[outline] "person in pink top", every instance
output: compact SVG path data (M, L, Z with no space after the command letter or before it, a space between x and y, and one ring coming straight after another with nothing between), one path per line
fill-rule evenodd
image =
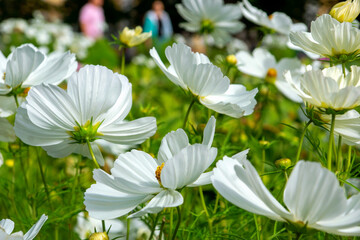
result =
M80 11L80 15L79 18L81 31L82 31L84 35L89 37L95 39L102 37L104 32L105 24L105 19L104 12L102 7L104 1L102 0L89 0L88 3L83 6Z

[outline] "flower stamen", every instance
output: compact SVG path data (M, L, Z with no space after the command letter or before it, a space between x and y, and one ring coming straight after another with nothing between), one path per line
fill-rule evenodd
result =
M155 172L155 176L161 186L161 180L160 175L161 177L161 172L164 166L164 163L163 163L159 166L158 166Z

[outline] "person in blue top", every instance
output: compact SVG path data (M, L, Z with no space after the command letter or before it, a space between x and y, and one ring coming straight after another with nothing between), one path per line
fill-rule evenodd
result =
M145 14L144 21L144 32L152 32L152 38L154 42L155 43L160 42L158 43L163 43L171 39L173 32L172 24L170 18L168 14L164 9L164 5L162 1L157 0L153 2L152 6L152 10L150 10Z

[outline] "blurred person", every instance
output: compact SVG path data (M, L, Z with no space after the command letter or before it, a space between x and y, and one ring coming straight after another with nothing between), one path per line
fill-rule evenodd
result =
M81 8L79 17L80 27L81 30L84 35L93 39L97 39L102 37L104 32L105 26L106 25L105 20L104 12L102 7L104 2L104 0L90 0Z
M152 39L156 41L156 40L160 40L160 42L164 42L168 40L172 37L173 31L172 24L170 18L168 14L164 9L164 5L162 1L157 0L153 2L152 6L152 10L150 10L145 14L144 23L144 32L152 32Z

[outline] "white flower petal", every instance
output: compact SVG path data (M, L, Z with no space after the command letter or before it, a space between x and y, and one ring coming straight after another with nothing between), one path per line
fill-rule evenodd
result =
M219 193L229 201L237 206L253 213L263 215L278 221L286 221L281 217L290 215L276 200L265 187L256 171L246 159L246 152L242 152L241 154L237 154L235 159L226 157L226 155L223 160L217 162L216 168L213 171L214 175L211 177L213 185ZM240 169L235 172L235 166L236 166ZM245 163L247 165L241 165Z
M179 130L168 132L170 133L166 134L164 138L162 139L158 154L158 165L161 165L161 163L166 162L183 149L189 145L189 140L184 130L182 129L177 129Z
M148 195L144 194L143 195L125 194L118 191L114 191L114 189L104 184L96 183L86 190L85 195L85 199L84 203L88 212L91 217L98 219L111 219L119 217L124 215L128 213L141 203L146 201L152 198L152 195Z
M158 166L153 158L148 154L141 151L133 150L124 154L119 155L118 159L115 161L114 166L111 170L111 172L117 182L118 189L122 189L123 192L134 193L138 194L151 193L157 193L161 191L161 189L155 174Z
M63 129L55 127L51 129L47 129L41 128L33 124L29 118L26 108L22 107L26 104L18 108L17 113L15 117L15 125L14 130L16 135L25 143L34 146L46 146L50 145L59 144L70 137Z
M4 229L7 234L11 234L14 228L14 222L12 220L8 219L4 219L0 221L0 227Z
M252 113L256 104L255 96L258 91L257 88L247 92L245 87L239 84L231 84L228 89L224 94L220 95L213 95L201 98L200 97L200 102L207 107L217 112L228 115L232 117L238 118L244 115L248 115Z
M15 113L16 109L17 109L16 104L14 97L4 96L0 96L0 117L6 117L10 116Z
M146 117L127 122L114 123L110 125L104 127L100 125L99 131L102 135L98 137L111 142L121 144L139 144L143 142L147 139L155 134L157 128L156 123L156 119L153 117Z
M344 212L346 205L345 191L339 184L335 175L331 172L320 165L320 163L301 161L297 163L290 176L284 191L284 202L290 211L295 217L294 221L301 221L305 223L310 227L316 222L330 220Z
M211 183L211 176L213 176L213 172L212 171L210 172L202 173L198 179L194 182L191 184L187 185L187 187L196 187L206 185Z
M32 123L42 128L49 130L60 128L66 131L74 131L74 126L77 126L75 122L79 117L79 113L76 108L73 102L66 92L62 89L56 86L52 85L47 85L43 84L34 87L30 90L26 99L27 101L26 107L28 115Z
M14 142L16 139L15 133L12 124L5 118L0 118L0 141L5 142Z
M155 62L164 73L169 79L171 81L175 84L179 86L184 89L188 89L187 88L186 86L178 76L175 71L169 71L169 69L167 69L161 60L155 48L153 48L150 50L150 54L153 58Z
M24 44L13 51L7 63L6 68L6 74L5 83L13 88L20 86L27 78L31 73L33 71L38 68L40 64L44 61L45 55L38 50L31 44Z
M167 190L163 190L154 197L144 208L137 212L130 215L129 218L140 217L148 213L154 214L159 212L163 209L167 207L176 207L182 204L183 203L183 199L182 195L178 192L170 189L165 189Z
M203 139L202 144L208 146L208 148L212 148L211 147L215 133L215 130L216 120L214 116L211 116L206 125L204 131L203 135Z
M43 83L54 84L58 84L68 78L72 73L76 71L77 67L77 63L75 60L75 55L68 52L65 53L54 53L48 56L35 71L31 72L28 78L24 82L22 86L25 88Z
M36 224L32 226L32 227L24 236L24 240L30 240L34 239L39 232L42 227L43 226L45 222L48 218L44 213L39 220L38 220Z
M88 65L80 69L79 73L74 73L69 80L67 92L69 96L73 101L78 110L81 114L80 124L82 125L92 118L94 123L106 119L99 116L105 113L112 107L113 107L119 97L119 93L121 93L123 88L122 83L123 83L120 79L120 75L115 74L110 70L105 67ZM130 87L130 91L125 94L131 93L131 85Z
M196 181L200 176L211 164L215 160L217 153L217 149L213 148L209 149L206 145L199 144L195 144L187 147L183 149L179 152L172 158L167 161L164 166L161 172L161 181L162 185L166 188L173 189L179 189Z

